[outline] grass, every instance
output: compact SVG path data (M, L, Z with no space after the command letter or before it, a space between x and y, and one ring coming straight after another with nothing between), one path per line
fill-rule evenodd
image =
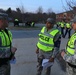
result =
M28 26L9 26L8 28L12 30L21 30L32 29L41 29L41 27L36 26L32 27Z

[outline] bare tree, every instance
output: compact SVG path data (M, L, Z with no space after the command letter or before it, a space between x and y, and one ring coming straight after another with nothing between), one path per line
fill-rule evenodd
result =
M22 14L26 13L25 12L25 9L23 5L20 7L20 9Z
M68 9L73 9L73 7L76 7L76 1L72 0L66 0L67 6L70 8Z
M73 10L73 14L76 15L76 1L72 0L68 0L70 1L66 0L67 5L70 10Z
M56 19L56 15L50 7L47 11L48 18L49 17Z
M16 8L16 10L18 13L22 13L21 12L20 8Z
M20 17L19 17L22 22L26 21L25 20L25 15L24 17L25 12L25 8L23 4L17 8L16 9L16 10Z
M53 12L51 8L50 7L47 11L47 14L49 14Z
M76 15L76 1L72 0L65 0L65 1L67 5L66 7L63 3L63 0L61 0L63 7L67 12L68 10L73 12L71 13L74 15Z
M9 7L6 11L8 14L12 12L11 8Z
M42 14L43 13L43 9L41 5L37 10L37 13Z
M42 20L43 14L42 16L43 12L43 9L41 5L39 8L38 6L38 8L36 12L37 12L37 18L40 23L43 19Z
M12 17L12 9L9 7L6 11L6 13L10 16L8 17Z

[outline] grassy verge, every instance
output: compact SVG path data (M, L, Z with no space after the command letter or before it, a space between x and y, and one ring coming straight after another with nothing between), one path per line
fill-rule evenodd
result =
M12 30L25 30L30 29L28 30L33 29L31 30L36 29L41 29L41 27L35 26L35 27L23 26L14 26L16 27L12 26L7 27Z

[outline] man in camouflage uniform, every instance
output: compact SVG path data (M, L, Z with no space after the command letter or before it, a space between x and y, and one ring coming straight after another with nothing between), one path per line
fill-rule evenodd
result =
M42 28L41 32L39 34L39 40L37 44L37 49L36 50L38 62L37 69L37 74L35 75L41 75L43 68L42 63L43 59L48 59L49 61L47 62L53 63L56 56L59 51L60 44L61 40L61 34L59 30L55 28L53 28L55 22L53 18L48 18L46 24L46 26ZM51 66L47 67L46 70L45 75L50 75L51 71Z
M61 55L63 58L67 63L65 64L67 64L66 67L66 72L67 70L66 75L76 75L76 16L73 20L72 27L75 32L74 32L68 41L66 47L65 51L63 51L62 50Z
M0 75L10 75L10 68L11 70L10 65L10 60L14 57L15 51L18 50L14 47L12 47L12 36L11 32L7 29L8 25L8 15L4 13L0 13Z
M65 25L65 30L64 39L66 36L68 32L68 38L70 38L71 34L71 26L69 21L67 19Z

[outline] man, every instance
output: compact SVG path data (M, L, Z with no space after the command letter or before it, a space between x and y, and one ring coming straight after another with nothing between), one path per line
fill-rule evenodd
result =
M59 50L60 44L60 31L58 29L54 28L53 27L55 22L53 18L48 18L46 24L46 26L42 28L41 32L39 34L39 40L37 44L37 48L36 51L38 58L37 72L37 75L41 75L43 69L42 64L43 59L49 59L48 63L49 62L52 62L50 63L54 62L54 60ZM45 72L46 75L50 75L50 71L51 67L50 65L46 70L46 74Z
M0 13L0 75L10 75L10 61L13 57L15 53L16 50L18 50L14 47L12 47L12 36L11 32L7 29L8 25L8 15L4 13Z
M16 19L14 21L14 26L17 26L15 25L19 26L19 21L20 20Z
M65 23L63 19L60 23L61 31L62 36L64 39L64 31Z
M61 53L61 55L66 62L67 63L66 70L67 71L66 75L76 75L76 16L73 20L72 27L75 32L73 33L67 43L65 51L63 50Z
M31 27L34 27L35 26L35 22L33 20L31 23Z
M71 26L68 20L67 20L65 24L66 32L65 30L64 39L66 36L68 32L68 38L70 38L71 32Z

